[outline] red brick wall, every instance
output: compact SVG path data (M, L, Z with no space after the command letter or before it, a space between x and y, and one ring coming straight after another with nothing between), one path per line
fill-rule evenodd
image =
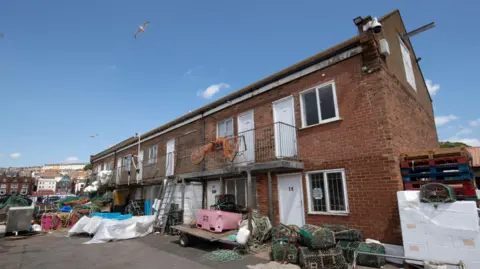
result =
M305 175L303 179L306 222L311 224L334 223L360 229L365 236L391 243L399 243L401 238L396 197L396 192L403 189L397 157L401 151L434 147L438 145L436 131L433 118L419 101L393 76L383 68L378 72L368 75L362 75L355 66L350 66L351 74L333 76L336 82L341 121L298 130L298 145L299 153L305 164L305 171L345 168L349 208L349 216L316 215L308 213L308 202ZM268 193L267 176L257 177L257 187L260 209L263 214L268 214ZM275 174L273 178L273 194L275 218L279 222L277 187ZM349 64L356 61L352 59L337 66L337 70L348 70ZM298 102L296 104L297 125L300 125Z

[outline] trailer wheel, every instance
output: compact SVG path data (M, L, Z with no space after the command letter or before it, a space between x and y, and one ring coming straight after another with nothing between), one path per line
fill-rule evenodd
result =
M184 247L188 247L189 243L189 237L188 235L183 233L182 235L181 233L179 240L180 246Z

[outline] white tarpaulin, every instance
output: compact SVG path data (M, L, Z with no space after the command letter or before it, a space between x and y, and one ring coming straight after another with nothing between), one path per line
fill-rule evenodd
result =
M436 207L428 203L421 203L419 191L399 191L397 194L404 250L406 258L413 258L430 261L441 261L453 263L457 263L461 261L467 265L467 268L480 268L480 233L479 218L475 201L459 201L452 203L448 203L440 204ZM454 266L448 266L448 268L457 268Z
M123 220L107 219L96 217L91 218L84 216L69 230L68 235L70 236L75 234L84 233L94 234L93 238L89 241L83 244L102 243L110 241L130 239L132 238L141 237L153 232L154 216L138 216Z

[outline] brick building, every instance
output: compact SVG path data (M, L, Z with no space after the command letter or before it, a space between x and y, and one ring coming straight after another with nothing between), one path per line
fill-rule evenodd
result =
M32 193L34 182L34 178L31 177L25 174L21 174L16 172L12 173L7 172L5 173L0 173L0 196L7 195L29 195Z
M118 186L129 186L135 196L151 200L156 186L169 176L203 182L203 208L213 203L215 195L221 193L235 194L237 203L258 208L262 213L271 217L275 223L301 224L337 223L360 229L365 236L397 244L401 240L395 192L403 189L397 156L402 152L437 147L438 143L431 100L415 54L398 9L379 19L382 25L380 34L362 28L372 19L368 16L358 25L359 35L335 46L138 137L132 137L90 158L95 172L110 166L113 170L113 182ZM222 150L207 153L199 165L192 164L192 154L196 154L199 147L219 137L232 137L240 140L239 155L231 162L226 159ZM388 43L389 53L385 53L385 43Z

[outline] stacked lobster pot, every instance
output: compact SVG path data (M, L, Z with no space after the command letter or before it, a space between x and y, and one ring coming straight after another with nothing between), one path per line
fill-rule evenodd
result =
M327 224L322 226L322 227L330 229L334 232L337 243L337 247L341 249L347 263L353 263L355 256L355 252L364 252L381 254L385 254L385 247L381 244L370 242L372 243L366 243L362 242L362 235L360 231L355 229L350 229L344 226L340 225L331 225ZM359 265L377 268L379 268L385 265L386 261L384 257L380 256L364 254L359 253L356 258L356 264Z
M329 228L312 225L304 225L299 231L300 237L300 241L303 246L299 246L299 262L302 268L311 269L319 268L342 269L347 269L348 267L347 261L343 255L342 249L336 246L335 233Z
M299 236L298 234L299 230L298 226L293 225L287 226L280 225L272 229L272 237L271 256L271 260L283 263L285 262L294 264L298 264L298 246Z

